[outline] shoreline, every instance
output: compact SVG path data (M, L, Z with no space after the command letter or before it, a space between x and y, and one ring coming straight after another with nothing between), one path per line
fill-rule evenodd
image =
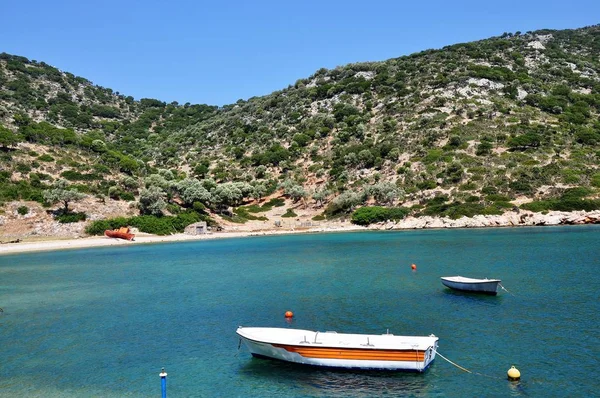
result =
M215 232L199 235L191 235L183 233L163 236L143 233L137 233L134 241L130 241L102 236L85 237L61 239L48 236L41 236L34 240L27 240L16 242L9 242L0 244L0 256L14 254L23 254L33 252L131 245L193 241L261 236L269 236L295 234L370 231L410 230L429 229L457 229L552 226L600 224L600 211L585 212L587 211L565 212L552 211L546 214L527 212L508 212L502 215L494 216L488 216L480 215L469 218L465 217L454 219L427 216L421 217L411 217L398 221L389 221L372 224L367 227L346 223L342 224L334 223L312 228L268 229L254 229L239 230L235 227L228 231Z
M332 228L321 228L301 230L274 230L252 231L214 232L200 235L191 235L183 233L168 235L163 236L143 233L137 233L133 241L131 241L115 238L111 238L104 236L96 236L79 238L53 239L50 238L41 240L4 243L0 244L0 257L4 255L19 254L23 254L35 252L77 249L117 246L140 245L158 243L166 243L223 239L248 237L255 236L270 236L296 234L341 232L364 231L368 230L368 228L353 225L349 226Z

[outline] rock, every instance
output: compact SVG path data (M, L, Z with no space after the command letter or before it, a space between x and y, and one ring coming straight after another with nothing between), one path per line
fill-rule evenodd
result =
M462 217L455 220L448 218L426 216L420 217L408 217L395 223L389 221L385 223L374 224L368 228L373 229L385 230L396 229L413 229L436 228L470 228L493 227L526 226L572 225L589 224L593 224L600 223L600 211L588 212L583 211L577 212L563 212L553 211L546 214L522 211L518 214L513 211L508 211L501 215L477 215L473 217Z

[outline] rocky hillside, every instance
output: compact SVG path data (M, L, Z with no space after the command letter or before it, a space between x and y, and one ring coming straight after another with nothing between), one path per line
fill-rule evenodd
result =
M371 204L405 209L399 214L452 216L499 213L517 207L537 211L560 210L588 210L598 208L600 137L600 25L575 30L519 32L470 43L463 43L380 62L358 63L329 70L323 69L278 92L223 107L170 103L154 99L135 100L40 62L6 54L0 54L0 201L33 200L48 204L45 194L59 178L68 180L74 190L103 199L131 201L144 214L176 214L183 209L201 208L219 212L277 193L305 207L321 209L322 217L334 217ZM248 211L240 211L238 220L247 219Z

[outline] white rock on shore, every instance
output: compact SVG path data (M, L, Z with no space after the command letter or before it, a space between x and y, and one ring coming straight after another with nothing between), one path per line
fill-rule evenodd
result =
M529 226L540 226L590 224L600 223L600 211L593 211L589 212L583 211L569 212L551 211L546 214L523 211L515 212L511 211L500 215L477 215L473 217L463 217L455 219L426 216L420 217L408 217L397 222L389 221L379 223L371 225L369 229L383 230L404 229L449 228L471 228L494 227Z

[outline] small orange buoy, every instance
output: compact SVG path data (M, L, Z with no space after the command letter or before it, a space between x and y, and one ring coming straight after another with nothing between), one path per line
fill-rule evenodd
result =
M292 318L294 316L292 311L286 311L285 313L285 317L288 318Z
M412 264L411 267L412 270L416 270L417 266L414 264Z

